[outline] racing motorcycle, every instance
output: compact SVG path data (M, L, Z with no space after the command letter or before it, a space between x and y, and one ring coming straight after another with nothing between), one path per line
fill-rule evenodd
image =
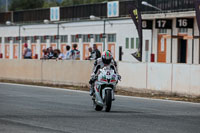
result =
M114 70L111 69L107 67L103 67L103 68L99 70L98 75L94 84L94 88L95 92L93 95L93 99L92 97L94 109L97 111L101 111L105 106L105 111L108 112L110 111L112 103L115 99L114 97L114 93L116 86L118 82L118 76L119 75L115 74Z

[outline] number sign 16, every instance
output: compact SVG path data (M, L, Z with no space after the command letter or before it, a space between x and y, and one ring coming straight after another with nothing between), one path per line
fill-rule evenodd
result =
M176 28L193 28L194 22L193 18L177 18L176 21Z

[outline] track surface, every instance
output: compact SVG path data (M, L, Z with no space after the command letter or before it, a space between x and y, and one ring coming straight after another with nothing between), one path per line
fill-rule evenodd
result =
M140 98L121 97L117 96L109 113L103 112L96 112L92 107L92 103L91 98L88 93L76 91L57 89L45 87L41 87L7 84L0 83L0 133L34 133L38 132L43 133L134 133L200 133L200 104L196 104L183 102L175 102L171 101L155 100Z

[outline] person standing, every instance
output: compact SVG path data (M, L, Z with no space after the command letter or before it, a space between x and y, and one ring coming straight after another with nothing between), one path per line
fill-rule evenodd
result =
M73 44L73 50L71 50L71 55L70 56L72 60L80 60L80 52L77 48L77 44Z
M90 56L86 57L85 61L86 60L95 60L96 56L94 51L93 51L91 47L89 47L88 50L90 54Z
M101 57L101 53L98 49L96 44L93 44L93 50L91 54L94 54L95 61L96 60Z
M28 48L28 44L26 42L24 45L25 49L23 54L23 58L26 59L32 59L32 53L31 49Z
M70 60L71 59L70 56L71 55L70 46L68 44L66 47L66 52L67 50L65 57L66 60Z

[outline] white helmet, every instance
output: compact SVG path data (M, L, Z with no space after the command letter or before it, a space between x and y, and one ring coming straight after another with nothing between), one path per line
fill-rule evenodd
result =
M104 51L102 55L102 60L104 64L110 64L113 57L112 56L111 52L108 50L106 51Z

